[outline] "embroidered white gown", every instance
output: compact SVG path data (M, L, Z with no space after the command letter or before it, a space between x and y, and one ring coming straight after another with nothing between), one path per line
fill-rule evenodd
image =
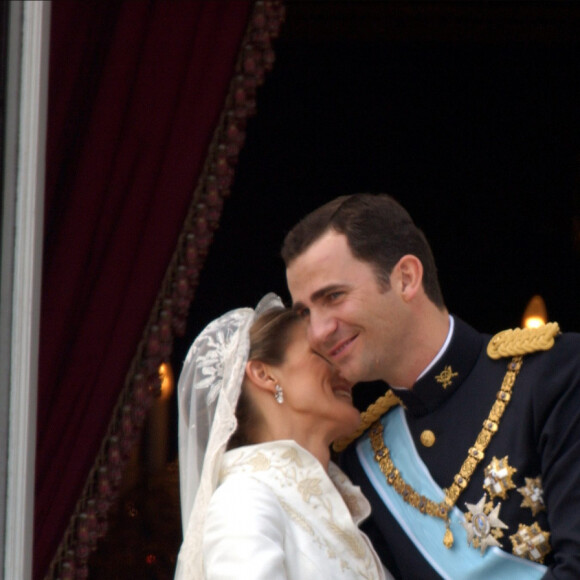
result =
M241 579L246 580L380 580L392 578L383 568L367 537L358 528L358 524L370 514L370 504L339 468L331 462L327 473L316 458L293 441L286 440L238 448L224 454L219 486L211 498L204 531L203 556L205 580Z

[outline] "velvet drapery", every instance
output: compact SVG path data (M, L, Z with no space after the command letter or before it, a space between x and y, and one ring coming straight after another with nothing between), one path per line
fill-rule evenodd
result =
M102 446L114 411L137 358L154 353L154 365L166 354L149 335L146 350L140 349L152 321L152 312L162 295L170 265L179 270L175 257L196 192L207 195L212 221L219 220L220 201L215 193L226 195L233 171L222 157L207 165L217 129L224 121L227 99L234 94L233 79L240 78L243 83L223 130L230 136L230 162L243 142L243 123L255 106L248 97L263 78L264 67L256 67L256 46L261 46L270 65L269 35L274 38L280 15L270 5L278 2L246 0L113 0L60 0L52 3L44 251L40 343L34 538L34 579L44 578L63 539L99 454L111 449ZM196 228L189 233L185 258L193 268L201 246L207 247L207 215L192 220ZM189 269L187 278L175 281L182 315L191 297L196 274ZM87 556L72 541L74 563ZM242 46L253 22L255 27L252 46ZM89 539L97 532L89 526L78 531L81 539L88 528ZM263 13L273 9L274 25ZM242 49L252 57L240 61ZM210 180L212 190L199 184ZM190 287L179 294L182 282ZM196 235L203 241L191 244Z

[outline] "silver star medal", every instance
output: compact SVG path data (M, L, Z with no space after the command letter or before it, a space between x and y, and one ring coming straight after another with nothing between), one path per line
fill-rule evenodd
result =
M488 494L484 494L477 504L464 503L469 510L465 514L465 520L462 524L467 533L467 543L475 548L480 548L482 556L489 546L501 546L497 539L503 536L501 529L506 529L509 527L499 519L500 503L493 507L493 502L486 503Z

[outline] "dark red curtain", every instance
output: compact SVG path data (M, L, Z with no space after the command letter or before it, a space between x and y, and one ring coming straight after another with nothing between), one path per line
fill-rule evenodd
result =
M48 569L103 444L104 437L167 272L220 119L252 7L252 0L145 1L55 0L52 5L44 258L40 345L34 546L34 578L42 578Z

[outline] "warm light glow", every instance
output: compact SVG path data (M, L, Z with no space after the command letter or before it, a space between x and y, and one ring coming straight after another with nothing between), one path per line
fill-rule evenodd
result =
M169 363L162 363L159 368L159 374L161 381L161 388L160 399L166 399L170 397L173 391L174 385L174 381L172 368Z
M535 295L530 300L523 314L522 325L525 328L537 328L546 324L548 320L548 316L545 303L541 296Z
M524 326L528 328L538 328L546 324L545 323L545 322L542 318L533 316L532 317L528 317L525 321Z

